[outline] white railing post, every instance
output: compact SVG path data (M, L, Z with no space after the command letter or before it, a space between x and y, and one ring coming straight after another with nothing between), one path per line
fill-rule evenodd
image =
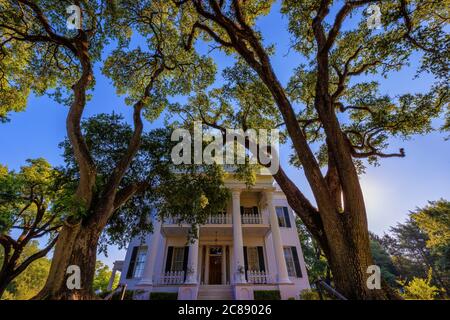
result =
M271 280L269 275L265 271L249 270L247 272L248 282L255 284L267 284L271 283Z

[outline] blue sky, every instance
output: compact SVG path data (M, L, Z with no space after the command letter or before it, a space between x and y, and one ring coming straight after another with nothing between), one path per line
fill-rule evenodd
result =
M391 158L382 160L380 167L368 167L365 175L360 177L366 202L369 224L369 229L376 233L381 234L397 223L404 220L409 211L418 206L424 206L428 200L436 200L440 198L450 199L450 152L449 143L444 140L445 134L437 132L424 136L416 136L408 141L391 140L392 151L404 146L406 153L406 158ZM53 165L62 164L61 151L57 146L65 137L65 120L67 108L56 103L46 97L31 97L25 112L11 114L9 123L0 124L0 163L6 165L11 169L18 169L30 158L44 157ZM272 60L274 69L282 83L286 84L292 74L292 70L305 60L290 49L290 38L286 30L287 20L279 15L279 5L275 5L270 15L259 20L258 27L262 32L266 42L275 44L277 51ZM113 111L124 114L126 119L131 120L131 110L123 102L123 97L118 97L112 84L96 69L97 82L93 97L86 108L85 117L104 112L109 113ZM414 80L414 68L408 68L398 73L392 74L387 79L371 77L380 81L382 92L393 95L409 92L413 93L427 91L433 79L425 74ZM311 193L302 172L288 165L289 146L283 146L281 154L281 162L287 173L312 200ZM100 259L111 265L114 260L123 259L125 252L111 246L108 258L101 255ZM234 59L214 51L213 55L220 69L232 64ZM162 118L151 124L146 122L146 129L162 126ZM416 64L420 57L413 57L412 66ZM206 52L206 46L199 46L199 49ZM443 121L437 120L436 126Z

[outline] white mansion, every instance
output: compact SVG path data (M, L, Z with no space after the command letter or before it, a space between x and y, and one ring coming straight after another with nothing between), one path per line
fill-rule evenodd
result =
M154 220L154 232L148 235L144 241L140 238L133 239L128 248L124 261L115 261L111 280L117 271L121 271L120 284L126 284L128 290L134 290L136 299L149 299L149 292L167 292L178 293L178 300L220 299L252 300L256 291L274 290L279 292L281 299L298 298L301 290L310 288L293 212L287 203L286 197L274 183L272 175L257 175L256 183L250 190L243 183L228 176L224 184L231 190L232 196L225 212L210 217L206 224L200 226L198 239L192 243L187 241L190 226L173 220L161 222Z

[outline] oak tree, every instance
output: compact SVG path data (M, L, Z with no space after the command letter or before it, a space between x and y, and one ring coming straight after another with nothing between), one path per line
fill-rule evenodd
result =
M288 202L320 245L331 267L334 284L343 295L352 299L382 299L399 297L384 284L381 290L370 290L366 285L368 267L374 263L371 253L365 203L359 179L364 159L374 164L384 157L405 157L405 150L387 151L390 137L406 138L414 134L423 134L432 130L432 119L438 117L448 102L448 36L444 26L448 19L444 2L355 0L351 1L312 0L308 1L282 1L282 12L289 20L288 30L293 39L292 47L310 63L292 68L292 76L288 86L283 86L271 61L271 55L276 46L267 46L256 24L258 18L269 13L274 1L212 0L172 0L179 9L176 14L180 21L180 33L184 34L184 44L187 50L195 50L197 41L212 42L214 48L236 57L236 65L225 71L224 77L227 82L223 88L197 93L185 109L194 117L219 130L230 124L234 127L243 128L279 127L284 129L293 148L292 163L301 168L313 193L314 202L287 176L282 168L273 176L287 197ZM379 84L369 77L374 74L388 76L406 66L414 54L421 54L423 58L416 72L431 72L436 80L428 92L390 96L380 93ZM382 17L382 31L370 28L362 11L370 4L378 4ZM357 20L343 28L351 16Z

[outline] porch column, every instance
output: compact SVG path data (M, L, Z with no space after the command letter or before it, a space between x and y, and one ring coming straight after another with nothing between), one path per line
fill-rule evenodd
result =
M114 263L111 276L108 284L107 291L111 291L113 286L117 270L116 263Z
M281 237L281 235L275 208L273 204L273 191L265 191L265 194L269 211L270 223L273 243L277 265L278 273L278 283L291 283L288 275L284 252Z
M239 267L241 266L243 271L244 265L244 261L243 242L241 221L240 206L240 196L241 190L237 189L232 190L233 226L233 246L234 262L235 260L234 267L235 283L246 283L245 274L239 273Z
M190 243L189 248L188 261L187 268L187 275L185 283L190 284L196 284L198 279L198 262L199 240L199 233L197 229L197 238L193 240L195 241Z
M161 233L161 221L155 219L153 223L154 223L154 228L153 233L151 237L150 243L147 250L146 259L146 263L144 267L143 278L138 282L137 286L149 286L153 285L153 279L155 263L156 258L159 245L159 241Z

